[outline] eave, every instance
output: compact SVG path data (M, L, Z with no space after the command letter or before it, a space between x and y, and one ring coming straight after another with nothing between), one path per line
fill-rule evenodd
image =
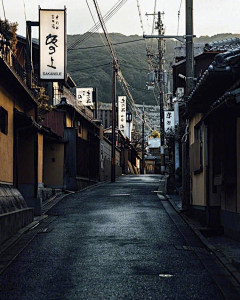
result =
M0 58L0 66L1 72L0 79L6 82L7 82L8 85L11 85L11 88L16 87L16 88L21 87L24 94L32 101L36 104L38 105L38 101L36 97L33 94L33 93L22 80L21 78L7 62L1 57ZM6 76L3 76L3 74L6 74ZM6 79L9 78L10 80Z

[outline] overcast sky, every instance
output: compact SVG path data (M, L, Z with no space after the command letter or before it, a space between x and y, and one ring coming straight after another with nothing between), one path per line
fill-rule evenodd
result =
M98 20L95 8L92 0L3 0L6 17L9 21L15 21L19 23L18 33L25 36L25 11L27 20L38 21L38 5L42 8L61 9L66 5L68 18L67 23L67 34L82 34L90 29L94 24L86 2L88 2L93 15L96 21ZM240 33L240 23L239 19L240 13L240 0L193 0L194 4L194 33L196 36L205 35L211 36L218 33ZM137 7L137 0L127 0L120 10L105 24L109 32L116 32L128 35L136 34L141 36L143 32L140 25L140 20ZM178 11L182 1L179 28L179 35L185 35L185 0L157 0L157 11L165 12L163 21L166 28L165 34L173 35L177 35L178 19ZM154 7L154 0L139 0L145 34L151 34L152 22L152 16L146 17L145 13L153 13ZM98 0L98 4L103 15L111 9L119 0ZM1 0L0 5L0 17L4 19L3 5ZM35 29L34 36L37 37L37 32ZM26 8L24 13L24 3Z

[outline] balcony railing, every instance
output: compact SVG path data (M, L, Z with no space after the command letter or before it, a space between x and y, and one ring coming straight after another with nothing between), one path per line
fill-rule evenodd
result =
M32 85L36 87L37 88L29 88L27 85L27 75L26 70L22 67L17 58L10 49L9 44L0 34L0 59L2 59L10 68L17 76L25 86L32 95L37 99L39 95L39 90L37 87L42 86L44 87L44 83L39 82L39 80L38 76L33 75L32 78ZM58 94L55 93L53 101L54 101L54 105L60 103L61 99L62 96L67 98L68 103L72 105L78 110L83 113L89 118L92 119L93 117L93 112L87 107L77 102L75 97L71 92L71 91L64 87L62 93Z
M35 98L38 98L38 91L33 89L29 89L27 86L27 75L26 70L22 67L17 58L13 53L10 48L8 44L0 35L0 59L2 59L9 67L15 74L22 83Z

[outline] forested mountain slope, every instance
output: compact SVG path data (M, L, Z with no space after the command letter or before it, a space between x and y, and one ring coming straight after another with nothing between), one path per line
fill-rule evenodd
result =
M84 35L68 35L68 70L78 87L97 87L99 92L99 101L104 102L111 102L112 88L112 59L107 46L103 46L103 40L105 41L103 34L94 33L87 39L83 41ZM119 61L123 75L130 86L131 92L136 103L143 104L141 103L156 105L156 101L152 93L146 89L146 83L148 79L148 67L146 55L146 45L141 36L135 35L127 36L117 33L111 33L110 37L115 48ZM166 50L165 55L167 72L171 69L169 66L173 61L174 57L174 49L177 44L175 40L166 40ZM240 34L219 34L211 37L205 36L193 39L197 43L208 43L214 41L235 37L240 37ZM155 38L153 41L153 49L157 53L157 42ZM79 40L79 44L70 51L70 45ZM117 96L123 93L118 85L117 88ZM146 42L150 45L150 39Z

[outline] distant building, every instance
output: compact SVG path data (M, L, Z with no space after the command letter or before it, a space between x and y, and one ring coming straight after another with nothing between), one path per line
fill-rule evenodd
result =
M100 103L99 107L98 108L98 119L102 121L103 127L104 129L109 128L112 124L112 104L108 103Z
M149 154L154 156L156 157L160 157L160 148L161 142L160 138L149 138L148 140L148 144Z

